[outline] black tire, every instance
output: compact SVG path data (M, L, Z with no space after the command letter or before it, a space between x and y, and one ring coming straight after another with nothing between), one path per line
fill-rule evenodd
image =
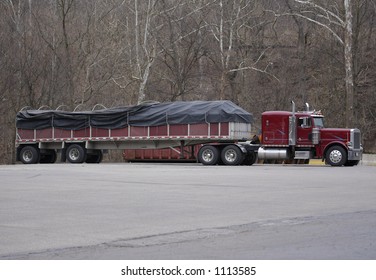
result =
M210 145L206 145L202 147L201 147L198 154L198 161L204 165L216 165L219 161L219 150L215 147Z
M327 150L325 160L326 158L326 163L327 163L332 166L340 166L344 165L347 161L347 155L346 151L343 147L339 146L332 146Z
M96 150L95 153L92 154L88 154L87 156L86 163L99 163L101 162L103 158L103 154L101 150Z
M40 158L39 162L42 163L55 163L57 158L57 155L55 150L50 150L46 153L40 154Z
M238 165L242 163L244 161L245 157L244 153L242 152L238 146L234 145L229 145L225 147L224 148L221 153L221 158L222 162L226 165Z
M67 156L66 157L67 153L66 154L67 149L65 148L64 147L61 151L61 155L60 162L66 162Z
M255 152L248 152L248 154L245 158L243 162L244 165L252 165L256 162L257 158L257 156Z
M86 149L80 145L78 144L72 144L67 148L66 155L67 160L71 163L81 163L85 162L86 158Z
M19 155L20 157L20 161L25 164L34 164L38 162L39 162L39 156L40 158L39 149L33 146L26 146L22 148Z

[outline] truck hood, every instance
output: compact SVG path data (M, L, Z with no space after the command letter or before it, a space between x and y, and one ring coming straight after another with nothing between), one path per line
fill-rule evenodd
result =
M344 128L321 128L320 131L321 136L320 136L322 140L331 141L339 141L343 143L350 141L350 133L352 129Z

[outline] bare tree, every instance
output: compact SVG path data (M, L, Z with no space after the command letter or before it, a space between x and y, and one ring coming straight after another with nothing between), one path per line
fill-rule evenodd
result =
M209 3L197 3L193 5L185 1L170 1L162 0L161 3L160 13L158 17L159 21L163 23L159 26L158 31L155 35L159 49L158 56L158 61L162 67L154 74L159 77L160 85L155 88L163 95L167 94L166 99L171 100L184 99L189 92L193 92L198 86L197 82L199 61L204 55L204 50L203 48L205 28L207 27L202 20L202 10L208 7Z
M345 75L346 93L346 127L353 127L354 123L354 68L353 55L354 57L353 50L353 25L352 0L344 0L345 16L344 26L345 30L344 35L344 51L345 69L346 77Z
M376 66L376 4L375 0L277 0L194 0L190 1L178 0L44 0L0 0L0 94L1 131L0 148L1 162L14 162L14 120L16 112L24 106L30 106L37 109L46 105L53 108L63 104L68 105L65 109L84 108L88 109L99 103L109 106L139 103L149 99L158 100L230 99L253 113L257 120L263 110L290 108L288 100L308 101L325 110L329 125L338 125L345 118L347 126L359 125L367 139L365 149L374 146L375 129L372 125L376 120L375 106ZM344 104L347 110L340 111Z
M354 85L353 38L353 25L352 21L353 17L352 10L352 0L343 0L344 13L341 15L341 10L335 0L332 4L332 1L321 3L323 1L315 0L292 0L297 4L301 5L301 9L292 13L287 13L283 15L292 15L296 17L300 17L321 27L331 33L334 37L344 48L345 81L346 97L345 95L346 118L346 127L352 127L354 123ZM281 14L275 14L279 16Z
M230 65L231 59L234 55L233 50L236 38L236 32L241 24L242 16L242 12L249 3L245 1L235 1L231 3L223 0L218 0L218 6L212 10L217 11L215 16L208 20L215 20L212 22L206 22L210 27L211 32L218 45L217 44L220 66L220 82L218 99L225 99L225 89L228 84L228 80L232 78L229 72L233 67Z
M156 9L157 0L149 0L145 1L133 0L115 0L117 9L106 15L106 22L108 26L108 32L112 34L110 40L113 40L113 49L109 51L116 64L116 69L114 69L114 74L111 80L115 86L129 96L129 102L142 103L147 97L147 87L155 60L156 54L156 42L153 34L156 27L155 19L158 12Z
M143 7L139 4L138 0L134 0L134 15L135 27L134 31L135 37L135 58L136 62L135 69L135 78L139 81L139 85L138 98L137 102L140 103L144 101L146 97L145 90L150 74L151 68L154 62L155 57L156 53L156 45L155 41L151 35L151 30L153 22L153 18L155 17L155 12L154 8L157 0L147 0L147 6ZM144 11L143 17L140 17L140 11Z
M259 49L254 49L252 55L241 56L243 48L249 48L253 30L265 24L264 20L252 27L251 21L252 17L257 13L258 1L246 1L242 0L234 1L227 1L219 0L217 4L218 7L213 9L215 14L208 18L207 24L210 26L211 33L216 43L216 52L213 53L218 57L213 57L213 61L217 64L220 71L218 97L220 99L224 99L227 86L232 90L232 99L237 102L238 97L234 86L234 82L239 72L249 70L258 72L269 76L277 80L277 77L270 73L269 68L272 63L263 63L262 59L269 48L263 46Z

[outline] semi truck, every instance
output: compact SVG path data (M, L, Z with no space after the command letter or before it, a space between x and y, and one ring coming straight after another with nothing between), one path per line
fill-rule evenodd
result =
M292 111L270 111L262 113L261 122L261 134L252 136L253 115L230 101L183 101L160 103L155 102L131 106L79 112L72 112L56 110L21 110L16 116L16 139L17 159L25 164L46 163L55 163L57 154L61 154L61 161L73 163L101 163L104 150L117 149L161 149L171 147L194 147L201 146L196 156L198 161L204 165L227 165L254 164L257 160L277 160L287 162L293 162L298 160L321 159L331 166L353 166L358 164L362 157L361 133L359 129L324 128L324 116L319 111L309 110L308 104L305 110L296 112L294 102L292 102Z

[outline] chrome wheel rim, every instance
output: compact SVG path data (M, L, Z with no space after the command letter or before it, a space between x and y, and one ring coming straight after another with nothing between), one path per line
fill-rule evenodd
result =
M77 150L79 149L74 148L70 150L69 153L69 158L74 161L78 159L80 154L81 153Z
M227 162L231 162L231 163L236 161L237 157L237 154L235 150L233 149L229 149L225 152L224 156Z
M32 160L33 156L32 152L29 150L28 150L24 152L22 157L24 158L22 159L26 162L30 162Z
M341 162L342 158L342 154L341 152L337 150L333 150L333 152L332 150L329 156L330 160L330 161L336 164L340 162Z
M209 150L211 149L208 149L204 150L204 151L202 155L202 157L205 162L209 162L212 161L212 160L214 156L213 151Z

